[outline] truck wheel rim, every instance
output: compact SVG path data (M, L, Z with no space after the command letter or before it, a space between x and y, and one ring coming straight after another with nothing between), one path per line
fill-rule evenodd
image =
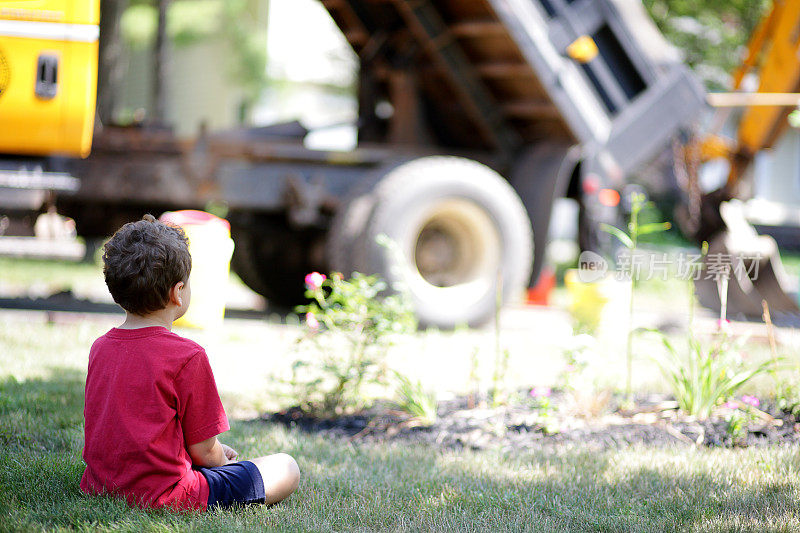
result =
M494 283L499 268L502 249L501 239L495 224L487 212L474 202L463 199L451 199L439 203L422 217L417 231L412 233L413 237L406 247L407 260L416 274L412 282L419 293L434 290L451 292L464 290L472 296L464 295L468 299L482 296Z

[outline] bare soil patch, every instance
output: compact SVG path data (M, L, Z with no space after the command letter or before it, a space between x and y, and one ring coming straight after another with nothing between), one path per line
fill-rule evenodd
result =
M356 443L400 442L434 445L449 449L546 450L580 448L589 451L600 451L634 445L661 447L740 447L800 444L800 422L790 413L764 411L737 435L730 433L728 420L720 417L699 421L679 415L671 399L661 396L636 397L633 409L621 409L621 397L610 398L605 414L594 416L579 416L558 408L569 401L563 393L553 393L551 398L554 409L547 414L522 402L490 408L486 401L465 397L440 402L437 421L431 426L426 427L404 413L393 409L390 403L380 403L362 413L331 418L313 417L297 408L266 414L260 420Z

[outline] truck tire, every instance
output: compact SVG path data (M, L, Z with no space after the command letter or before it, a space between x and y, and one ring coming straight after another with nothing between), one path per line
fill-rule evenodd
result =
M258 261L255 259L254 247L250 233L246 230L232 227L231 231L234 242L234 251L231 260L231 268L248 287L255 292L263 296L269 292L269 287L265 285L259 273Z
M366 238L365 232L375 204L374 189L379 181L379 176L369 175L359 182L345 199L333 219L327 235L326 256L329 270L342 273L348 276L357 271L364 264L363 257L363 248L360 243Z
M364 201L370 217L364 217L365 206L351 203L342 214L342 220L352 217L364 227L353 240L348 252L353 270L380 275L396 289L408 291L421 324L449 328L462 324L479 325L492 316L495 307L498 276L502 274L504 303L521 294L532 274L533 236L530 222L521 201L506 180L485 165L464 158L433 156L418 159L396 166L378 181L373 191ZM388 237L389 246L378 242L380 235Z
M374 171L368 173L352 188L342 202L342 207L337 210L327 234L326 255L329 270L349 275L357 271L362 271L366 263L365 252L362 244L367 237L366 230L375 205L375 190L383 178L400 165L407 163L412 160L407 158L386 163Z

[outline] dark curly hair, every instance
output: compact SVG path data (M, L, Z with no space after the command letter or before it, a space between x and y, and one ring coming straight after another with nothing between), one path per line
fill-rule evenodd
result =
M191 258L188 248L188 239L181 228L157 221L153 216L148 214L140 221L128 223L121 227L104 246L103 260L104 264L103 270L106 284L115 302L132 314L143 315L166 308L169 299L169 291L179 281L187 282L191 269Z

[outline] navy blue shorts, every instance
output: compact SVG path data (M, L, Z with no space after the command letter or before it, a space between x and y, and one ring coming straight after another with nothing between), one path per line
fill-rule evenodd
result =
M220 467L204 468L198 469L207 480L209 487L208 510L218 507L223 508L229 507L236 503L244 504L259 503L265 503L265 489L261 475L255 464L249 461L241 461Z

